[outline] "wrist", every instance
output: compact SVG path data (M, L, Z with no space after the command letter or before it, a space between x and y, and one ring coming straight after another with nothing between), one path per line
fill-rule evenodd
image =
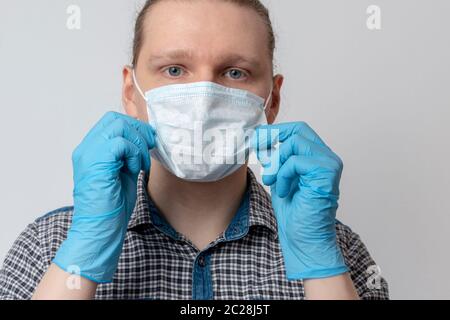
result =
M292 281L297 280L304 280L321 279L328 278L340 275L345 273L349 271L347 266L343 265L344 266L338 266L330 268L320 269L314 269L306 270L295 273L296 272L290 273L288 271L286 275L288 280Z
M311 279L325 278L338 275L347 272L348 268L345 263L344 258L338 245L335 240L334 241L313 243L308 243L307 245L297 246L296 250L290 256L286 262L286 272L288 280Z
M344 273L339 275L323 278L308 279L303 282L305 294L305 298L309 300L358 300L359 296L357 291L349 274L350 273Z
M73 273L78 273L82 276L90 280L98 283L111 282L117 267L126 233L127 225L123 215L117 215L108 219L99 219L81 218L74 216L73 222L68 232L67 237L60 246L53 260L53 262L66 272Z

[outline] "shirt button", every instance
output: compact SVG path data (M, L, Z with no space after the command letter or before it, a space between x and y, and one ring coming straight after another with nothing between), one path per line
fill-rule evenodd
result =
M204 256L200 256L198 259L198 264L200 267L204 267L206 264Z

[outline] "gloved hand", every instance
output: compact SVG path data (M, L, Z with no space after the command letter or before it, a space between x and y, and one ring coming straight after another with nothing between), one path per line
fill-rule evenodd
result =
M336 241L335 220L339 194L339 184L343 166L341 159L336 155L306 123L300 122L275 125L260 126L257 130L257 154L264 168L263 183L271 187L272 203L278 224L278 233L286 268L287 278L291 280L330 277L344 273L348 270ZM277 141L281 143L278 148L274 148ZM272 150L269 156L266 150Z
M74 209L72 224L68 232L67 238L59 248L53 262L67 272L79 267L80 275L98 283L111 282L116 270L129 220L135 205L137 194L137 181L140 170L150 171L150 159L149 150L153 148L155 143L154 132L150 125L137 120L125 115L109 111L90 131L79 146L74 151L72 155L74 187L73 191Z

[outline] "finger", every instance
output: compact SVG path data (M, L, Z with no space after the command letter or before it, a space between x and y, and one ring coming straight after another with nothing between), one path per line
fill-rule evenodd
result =
M260 151L260 160L264 168L263 179L263 183L269 186L275 183L279 169L291 156L326 156L334 158L335 154L328 148L313 142L298 134L290 137L282 143L278 149L271 149L270 154L264 162L262 154L264 151Z
M320 145L327 146L323 141L318 135L307 123L303 122L293 122L291 123L286 123L271 125L262 125L256 128L256 131L253 148L256 150L265 150L273 147L276 143L285 141L289 138L294 135L300 135L309 140Z
M331 172L331 167L330 163L329 158L323 157L315 157L315 158L304 156L292 156L282 165L277 175L275 187L277 195L281 198L288 196L291 190L292 184L294 180L312 173L322 171ZM319 185L322 184L331 184L325 177L321 183L319 180Z
M139 148L142 160L143 170L148 172L150 168L150 155L149 148L146 141L141 134L124 119L118 118L107 127L101 134L105 139L109 140L113 139L117 137L122 137L132 143Z
M149 149L153 149L155 146L155 132L153 128L148 124L126 115L111 111L105 114L88 133L85 139L90 139L95 136L99 134L107 127L112 123L118 119L121 119L125 121L141 134L145 140Z
M255 135L254 142L254 147L257 151L257 157L264 168L263 183L267 185L273 185L276 180L276 176L280 167L291 155L296 154L300 155L314 152L319 154L323 153L327 153L331 156L335 155L331 150L315 132L309 125L304 122L295 122L272 125L267 125L259 126ZM279 142L282 142L278 150L275 145ZM282 158L276 158L281 154Z
M141 151L136 145L132 143L128 140L120 136L119 136L107 141L108 146L110 151L113 156L115 161L119 163L123 163L126 168L133 174L139 174L141 168L141 164L142 158Z
M296 134L290 137L281 144L279 148L280 165L285 164L283 163L293 155L302 156L328 156L334 158L336 155L332 152L330 148L326 147L323 145L315 143L301 135ZM273 156L277 156L276 152Z
M119 114L119 117L123 119L136 130L140 133L140 135L144 138L149 150L154 148L156 144L155 141L155 137L156 133L152 126L149 124L131 117L127 115L121 114Z
M117 113L112 111L109 111L104 114L101 119L97 121L97 122L89 131L86 135L83 141L91 139L96 136L100 133L108 126L114 121L118 118Z
M119 113L114 113L115 116L119 119L121 119L125 121L136 130L140 133L140 135L144 138L149 150L154 148L155 146L155 130L149 125L151 124L146 123L126 115Z

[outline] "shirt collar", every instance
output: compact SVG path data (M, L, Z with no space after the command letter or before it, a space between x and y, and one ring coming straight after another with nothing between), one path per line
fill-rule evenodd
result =
M246 196L230 226L236 224L245 227L248 226L261 226L269 229L276 238L277 235L277 224L272 207L270 196L263 187L257 180L253 172L248 168L248 184ZM148 174L143 171L141 171L138 177L137 186L137 195L136 204L127 229L131 229L139 226L152 224L163 229L170 234L174 231L168 226L164 218L159 215L156 208L148 194L147 190L148 180ZM232 238L233 235L229 229L225 232ZM236 233L241 233L242 230L235 229Z

